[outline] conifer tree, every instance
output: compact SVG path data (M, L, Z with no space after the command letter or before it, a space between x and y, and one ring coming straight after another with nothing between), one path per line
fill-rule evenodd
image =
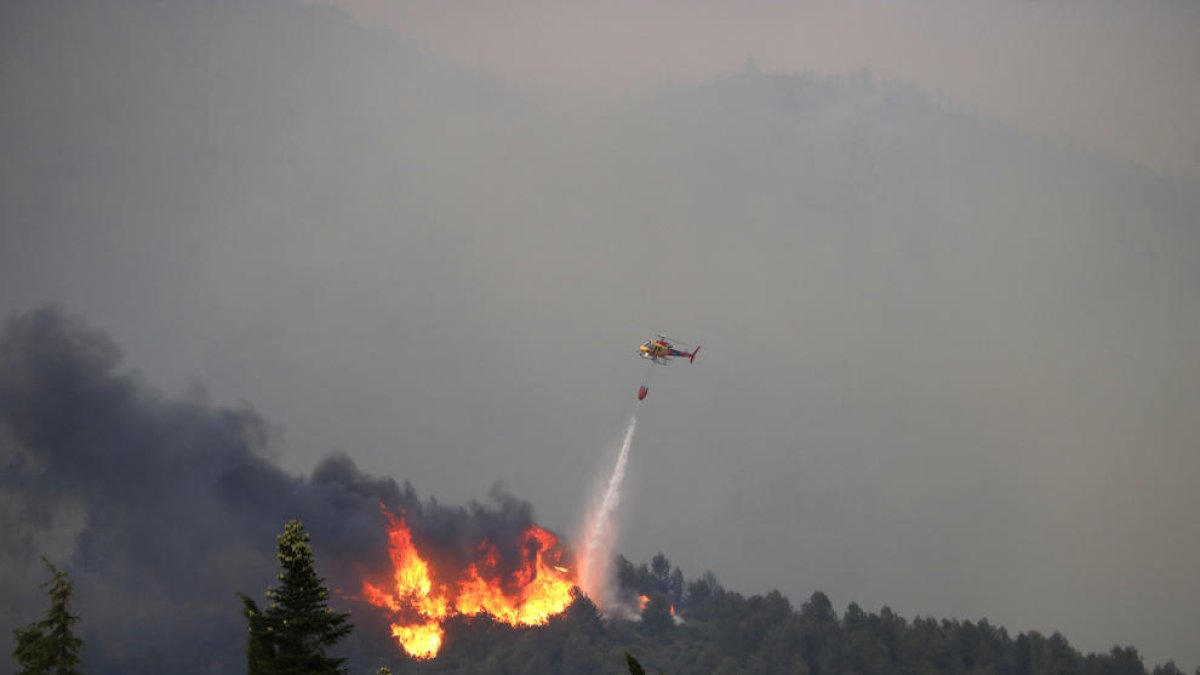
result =
M17 675L80 675L75 668L81 661L79 654L84 643L72 633L71 626L79 617L71 614L68 605L73 586L65 574L43 557L42 559L53 577L41 586L49 589L50 607L44 619L14 630L15 642L13 656L20 668Z
M280 587L269 589L266 594L271 603L265 610L260 610L253 600L239 593L249 628L249 640L247 650L248 672L252 675L329 675L344 673L343 659L328 656L325 651L350 633L354 626L348 622L349 613L335 613L327 604L329 593L315 569L309 536L300 522L293 519L286 524L283 532L277 539L277 557L283 570L278 577Z
M632 656L629 652L625 652L626 661L631 675L645 675L645 671L636 658Z
M247 620L249 629L247 652L247 672L251 675L265 675L275 672L272 668L274 653L270 639L271 635L266 619L256 603L250 598L238 592L239 597L243 603L243 614Z

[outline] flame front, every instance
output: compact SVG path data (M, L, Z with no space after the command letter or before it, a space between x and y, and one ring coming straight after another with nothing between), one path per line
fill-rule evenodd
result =
M416 547L404 518L393 515L384 509L389 527L389 548L393 571L390 589L381 588L368 581L363 581L363 600L390 612L392 634L407 653L417 659L431 659L439 653L444 637L443 621L452 615L474 616L487 613L495 620L517 626L546 624L551 616L561 613L571 603L576 582L570 567L565 564L556 536L535 524L526 530L520 543L521 559L509 575L503 575L499 550L485 539L478 544L476 559L463 570L433 569Z

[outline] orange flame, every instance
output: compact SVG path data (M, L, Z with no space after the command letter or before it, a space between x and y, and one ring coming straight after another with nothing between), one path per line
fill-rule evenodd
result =
M498 621L514 625L539 625L547 623L550 617L563 611L572 602L572 591L576 586L573 572L565 563L556 536L534 524L523 534L521 544L522 558L507 579L502 572L499 550L491 543L483 539L476 548L477 557L465 570L433 569L417 549L404 518L395 516L383 509L389 525L389 548L393 569L391 589L385 589L363 580L363 599L370 604L390 611L392 615L392 634L407 653L417 659L432 659L440 651L444 636L443 621L453 615L474 616L486 613Z
M638 596L638 611L644 611L649 603L651 597L643 594ZM669 604L669 612L672 617L676 617L676 610L673 604Z

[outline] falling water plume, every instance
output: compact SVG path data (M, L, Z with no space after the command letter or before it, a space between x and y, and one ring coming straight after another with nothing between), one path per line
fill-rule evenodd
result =
M614 468L602 497L593 506L589 513L585 528L586 536L579 559L579 583L584 592L602 609L612 605L609 584L608 571L616 536L615 514L618 506L629 453L637 424L636 410L630 420Z

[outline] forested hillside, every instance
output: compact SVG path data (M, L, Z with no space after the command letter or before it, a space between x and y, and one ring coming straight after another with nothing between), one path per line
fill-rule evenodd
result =
M626 673L624 652L634 653L647 672L745 674L880 675L974 674L1003 675L1174 675L1182 672L1173 662L1149 667L1134 646L1114 646L1108 654L1081 653L1061 633L1013 632L984 620L905 618L886 606L872 613L851 601L840 617L828 595L817 590L797 608L778 591L748 597L722 587L711 572L690 581L660 553L651 563L636 566L621 556L616 563L621 590L633 607L643 595L641 614L603 620L590 600L580 596L565 614L542 628L515 630L484 619L450 621L446 649L438 659L424 662L398 661L389 665L393 672L485 674L518 673Z

